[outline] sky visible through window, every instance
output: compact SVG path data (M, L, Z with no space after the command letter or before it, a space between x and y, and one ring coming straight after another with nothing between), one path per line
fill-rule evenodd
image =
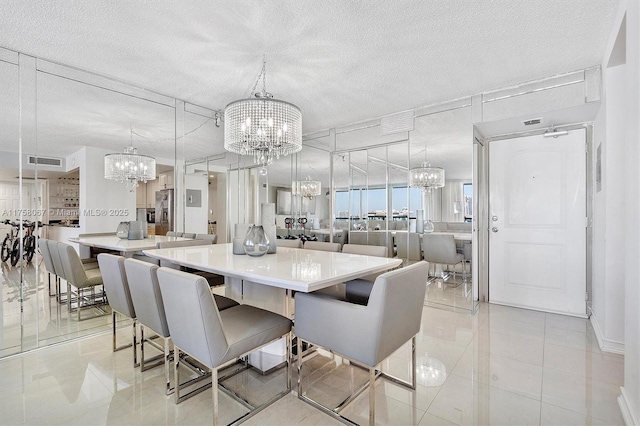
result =
M351 206L349 209L349 193L345 190L336 192L336 213L337 217L346 217L348 212L353 216L365 216L369 212L382 212L386 211L387 202L387 192L385 188L375 188L371 189L351 189ZM405 210L410 210L413 217L416 210L422 208L422 194L420 189L416 188L398 187L391 188L391 205L395 213L399 213Z

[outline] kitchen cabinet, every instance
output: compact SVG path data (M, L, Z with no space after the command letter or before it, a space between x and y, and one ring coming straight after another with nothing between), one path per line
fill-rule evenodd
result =
M159 178L156 179L152 181L148 181L146 185L146 207L149 208L155 208L155 194L156 192L159 188Z
M159 176L159 189L173 189L174 187L174 173L175 172L171 171L169 172L161 173Z
M136 189L136 208L146 208L148 204L147 203L147 184L145 183L139 183L138 187Z

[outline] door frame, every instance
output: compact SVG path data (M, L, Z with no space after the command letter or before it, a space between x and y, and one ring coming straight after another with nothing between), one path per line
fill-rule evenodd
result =
M478 138L477 143L478 155L476 156L478 175L478 205L476 210L478 214L478 252L477 256L478 264L478 272L479 300L483 302L490 302L489 287L489 234L491 225L489 215L489 152L492 141L518 138L543 134L551 129L545 128L531 131L504 134ZM587 316L591 316L592 280L592 252L593 224L593 186L594 182L593 175L593 121L553 126L555 130L564 131L582 129L586 130L585 152L586 206L587 224L585 228L586 236L585 258L586 278L586 310Z

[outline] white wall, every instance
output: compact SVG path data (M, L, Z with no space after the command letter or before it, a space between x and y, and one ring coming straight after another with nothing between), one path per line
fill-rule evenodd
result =
M622 392L621 404L626 423L640 424L640 270L637 263L640 258L640 224L638 220L638 214L640 207L640 147L640 3L636 0L626 0L626 28L627 32L626 43L626 97L625 102L627 117L625 129L626 142L625 151L625 185L627 192L625 211L625 320L625 380Z
M208 187L208 179L207 175L199 174L185 174L185 186L186 190L199 190L201 194L201 207L193 207L185 206L185 228L183 232L208 234L208 198L209 194Z
M603 66L604 100L594 126L594 168L597 160L596 148L601 147L602 190L598 193L595 181L593 189L594 193L592 284L592 322L602 350L620 353L624 353L624 309L620 308L624 302L625 223L624 225L626 191L624 162L625 154L624 134L625 112L624 104L625 88L625 64L612 67Z
M78 233L115 232L119 222L135 220L136 198L135 192L130 192L122 183L110 180L104 179L104 156L112 151L91 147L84 147L68 157L66 164L69 169L79 168L80 191L79 196L79 222L80 228Z
M617 20L611 35L602 68L610 64L610 59L616 55L616 39L626 13L626 64L605 69L605 108L606 128L603 134L601 129L596 136L596 147L603 139L606 146L606 158L603 178L606 189L594 199L594 225L594 243L598 241L598 247L594 246L594 286L598 285L598 291L594 291L594 311L598 322L605 322L600 331L617 335L624 329L625 375L619 403L626 424L640 424L640 272L637 265L640 255L640 224L637 217L640 206L640 146L640 15L640 3L636 0L622 0ZM609 276L612 267L620 267L613 278ZM624 292L614 284L618 280L624 284ZM620 324L619 311L624 311L624 321ZM605 255L604 260L597 258L596 254ZM604 206L595 207L597 203L602 203L604 197ZM609 249L615 247L616 251L610 254Z

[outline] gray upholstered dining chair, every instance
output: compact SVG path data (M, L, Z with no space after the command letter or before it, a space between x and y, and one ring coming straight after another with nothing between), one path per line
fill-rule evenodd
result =
M363 277L359 279L348 281L345 288L345 297L347 301L354 303L362 304L366 305L375 279L383 273L375 273ZM343 246L342 253L363 255L381 257L387 257L388 253L388 248L383 246L375 246L351 244L347 244Z
M182 237L183 235L183 233L182 232L168 231L167 230L166 236L169 237Z
M166 394L168 395L175 391L176 386L171 386L170 374L171 346L171 334L166 318L164 301L160 291L157 274L158 266L150 263L127 258L124 262L127 279L130 284L130 292L140 326L140 362L141 372L164 364L166 385ZM220 301L220 309L238 305L235 301L222 296L215 295L216 304ZM144 327L148 328L163 340L163 345L159 346L151 339L144 337ZM163 353L159 355L145 359L145 343L148 343Z
M332 351L356 363L367 367L369 371L369 383L361 388L359 392L369 389L369 425L375 424L375 380L378 374L411 389L416 389L416 373L415 336L420 330L428 267L427 262L419 262L403 268L384 273L375 280L367 306L362 306L312 293L297 293L295 299L295 330L300 348L304 341ZM376 369L379 364L410 339L412 343L411 383L400 380ZM334 409L323 406L307 397L302 387L302 357L298 357L298 397L333 416L345 420L338 412L347 405ZM352 395L351 400L357 395Z
M195 239L196 237L196 233L188 233L184 232L186 233L182 233L182 237L186 238Z
M454 278L455 276L455 265L462 263L463 282L464 280L466 283L466 276L465 259L463 254L457 252L454 236L449 234L444 234L433 233L429 234L424 234L423 239L424 259L432 264L454 265Z
M420 236L419 234L405 231L398 231L395 236L395 243L397 250L397 257L403 259L405 265L413 263L422 260L422 254Z
M276 242L276 246L279 247L285 247L302 249L303 248L302 241L299 239L277 239Z
M202 234L198 233L195 237L196 240L202 240L211 241L211 244L217 244L218 236L215 234Z
M59 278L56 274L55 267L51 255L48 244L48 240L43 238L38 238L38 246L46 268L48 280L49 296L52 297L57 295L57 290ZM54 292L55 293L51 294L51 281L52 275L54 278Z
M290 372L291 320L275 313L248 305L240 305L221 311L217 308L206 281L200 277L167 268L159 268L158 275L161 293L165 303L166 317L174 345L175 383L179 383L180 363L180 352L184 352L211 370L212 391L213 397L214 425L219 425L218 390L218 368L228 362L241 357L285 336L287 348L286 361L287 389L261 407L257 407L254 413L289 393L291 388ZM176 387L175 397L176 405L192 394L179 395L180 388Z
M105 253L101 253L97 257L103 279L103 286L107 297L108 303L112 310L112 351L114 352L131 347L133 348L133 361L134 367L138 367L137 356L137 327L136 314L131 295L124 265L125 257ZM132 319L132 342L118 347L116 336L117 322L116 318L118 313Z
M303 248L305 249L321 251L334 252L339 252L341 248L341 244L337 243L326 242L314 241L305 241Z
M89 269L85 269L81 260L75 249L71 246L65 243L57 242L57 248L64 273L64 278L67 282L67 301L69 313L71 311L72 287L76 287L77 315L77 321L81 320L82 303L86 299L92 300L91 307L97 306L99 300L104 298L95 294L95 287L102 286L103 282L101 272L99 268ZM91 290L91 296L85 296L85 290Z

